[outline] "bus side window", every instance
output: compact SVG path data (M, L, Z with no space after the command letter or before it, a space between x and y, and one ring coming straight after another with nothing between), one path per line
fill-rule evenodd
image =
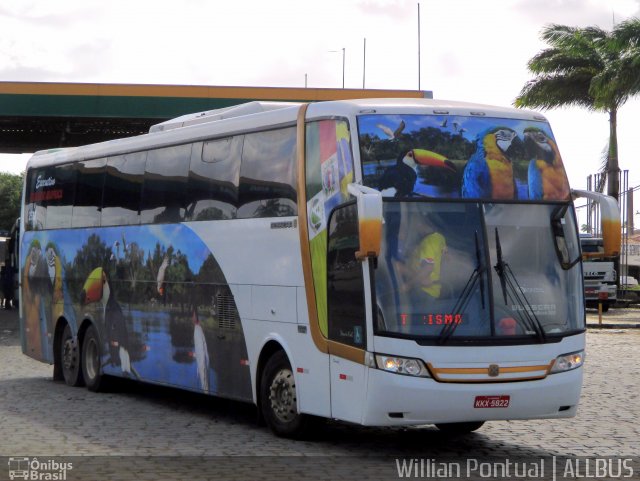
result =
M140 206L146 158L147 153L143 151L108 158L105 176L102 215L102 226L119 225L135 225L140 224Z
M77 181L76 194L71 221L72 227L95 227L100 226L100 219L104 177L104 173L106 162L105 158L76 163Z
M148 152L144 177L142 196L141 223L171 223L184 221L187 202L187 186L188 172L191 156L192 144L186 144L177 146L155 149Z
M28 193L26 197L26 225L28 230L41 230L47 228L64 226L65 218L65 213L68 217L73 200L74 189L73 184L73 172L72 167L64 166L57 166L30 171L27 183ZM51 219L47 221L47 212L49 205L51 209Z
M192 220L196 221L233 219L237 217L239 175L243 141L243 135L228 138L212 140L194 144L192 154L189 174L188 197L186 220Z
M343 206L333 211L330 218L329 223L327 262L328 331L329 339L352 346L364 348L366 344L364 286L361 262L356 259L356 252L359 248L359 241L357 207L355 203Z
M45 173L44 169L40 170L32 170L28 173L26 185L25 202L25 217L24 221L26 230L40 230L44 228L44 224L46 220L46 208L43 203L41 198L37 191L36 187L38 178Z
M73 207L75 188L75 170L72 164L65 165L58 165L53 168L53 174L54 184L47 187L47 208L46 227L47 229L71 227L71 215Z
M296 127L289 127L282 129L253 133L245 135L240 172L240 205L238 211L238 218L293 216L297 214L296 173Z
M26 204L25 209L25 222L26 230L39 230L43 229L46 221L46 206L43 202L41 197L36 188L39 177L45 173L44 169L40 170L34 170L30 171L27 180L26 187L28 193L24 195Z

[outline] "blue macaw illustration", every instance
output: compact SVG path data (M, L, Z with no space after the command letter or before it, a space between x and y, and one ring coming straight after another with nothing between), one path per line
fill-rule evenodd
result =
M529 199L567 199L570 194L570 189L560 154L556 144L553 139L540 129L534 127L530 127L524 130L525 147L530 157L528 172Z
M461 193L464 198L512 199L516 197L516 188L514 180L512 163L506 153L516 136L516 131L506 127L494 127L479 134L476 141L476 149L468 161L463 172L462 189Z
M51 322L54 323L61 317L65 318L69 324L73 335L77 335L77 324L75 312L72 306L72 302L67 285L65 273L62 261L59 254L59 250L53 242L49 242L46 246L45 251L45 256L49 278L51 283L52 294L51 317Z

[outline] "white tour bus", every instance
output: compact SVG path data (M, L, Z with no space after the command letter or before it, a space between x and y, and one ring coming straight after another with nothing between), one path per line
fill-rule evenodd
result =
M183 117L154 126L149 134L81 147L37 152L28 163L23 202L20 259L22 349L26 355L54 365L54 378L99 391L111 377L124 377L255 403L270 428L279 435L296 436L314 415L367 425L435 425L444 430L467 432L490 420L573 417L580 398L585 342L585 319L580 248L572 195L592 195L601 203L609 251L619 249L619 221L614 201L606 196L571 191L551 129L544 117L528 111L423 99L372 99L313 103L253 103Z

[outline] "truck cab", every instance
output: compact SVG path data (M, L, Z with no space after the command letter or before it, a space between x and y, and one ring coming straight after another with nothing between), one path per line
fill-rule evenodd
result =
M580 237L583 260L583 269L585 296L586 307L591 308L597 308L599 303L602 303L602 308L603 312L607 312L609 308L615 304L617 299L616 272L614 266L614 262L604 257L604 246L603 239L598 237Z

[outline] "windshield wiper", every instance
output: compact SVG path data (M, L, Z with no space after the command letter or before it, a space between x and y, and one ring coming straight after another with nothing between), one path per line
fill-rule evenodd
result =
M477 264L475 269L471 274L464 288L456 301L452 312L457 313L463 312L469 302L474 291L476 283L479 283L481 297L482 309L485 309L484 288L484 275L485 268L482 264L482 260L477 231L475 233L476 255ZM454 333L458 325L457 323L453 322L450 324L445 324L438 337L437 344L444 344Z
M507 306L509 296L522 310L524 320L520 319L519 316L513 316L525 327L525 331L532 330L537 336L541 343L545 342L546 336L542 325L531 306L508 263L504 261L499 237L498 228L495 228L496 250L497 262L494 268L499 276L505 303Z
M497 228L495 228L496 249L497 261L496 265L494 267L499 277L505 305L508 303L507 299L506 282L506 278L505 271L506 265L503 259L501 245Z
M482 259L479 242L478 237L478 233L476 230L475 234L475 238L476 254L477 265L476 270L482 270L482 264L481 259ZM479 276L480 289L481 295L481 301L482 309L486 308L485 307L485 302L484 291L485 287L484 282L484 276Z

